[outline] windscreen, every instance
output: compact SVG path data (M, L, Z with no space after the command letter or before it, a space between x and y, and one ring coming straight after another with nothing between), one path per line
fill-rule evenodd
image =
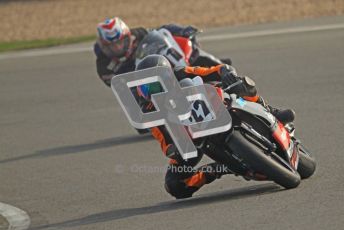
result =
M141 59L148 55L153 54L159 54L161 51L162 50L168 47L163 37L156 31L151 31L140 43L136 51L136 59Z

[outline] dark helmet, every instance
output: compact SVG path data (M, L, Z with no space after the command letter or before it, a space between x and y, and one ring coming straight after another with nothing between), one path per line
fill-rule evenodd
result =
M149 55L145 57L142 61L140 61L136 67L136 70L141 70L149 68L161 66L165 66L171 68L172 68L170 63L164 56L160 55L154 55L156 54L152 55ZM143 97L147 100L150 100L150 96L155 93L158 93L163 91L163 89L160 83L159 82L155 82L153 83L141 85L137 87L138 93L139 95Z

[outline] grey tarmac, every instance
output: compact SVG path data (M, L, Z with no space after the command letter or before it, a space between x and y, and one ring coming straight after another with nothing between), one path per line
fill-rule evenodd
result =
M167 160L163 157L158 144L149 136L140 136L131 128L113 94L96 76L94 55L88 50L79 52L40 56L0 59L0 201L24 209L31 218L31 229L239 229L262 229L266 230L285 229L325 229L334 230L343 229L344 223L343 168L344 130L344 28L333 29L211 41L202 41L203 48L221 57L231 57L239 73L254 77L258 86L259 92L271 105L295 109L296 113L296 134L314 154L318 163L316 174L295 189L285 190L270 182L248 182L238 177L228 176L203 188L192 198L185 200L175 200L166 193L163 187L164 175L162 170L137 170L141 168L158 168L166 166ZM290 23L217 29L219 34L247 32L257 28L272 29L286 26L321 25L331 23L344 23L343 16Z

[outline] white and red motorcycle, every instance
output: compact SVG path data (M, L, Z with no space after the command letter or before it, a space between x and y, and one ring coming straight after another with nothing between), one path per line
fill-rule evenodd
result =
M145 56L153 54L159 54L165 56L170 62L172 66L201 66L208 67L220 64L231 64L231 60L229 58L225 59L219 59L201 49L199 44L195 38L196 34L194 34L189 37L175 36L170 33L167 29L161 28L162 29L154 30L150 31L141 42L140 42L136 51L136 66Z

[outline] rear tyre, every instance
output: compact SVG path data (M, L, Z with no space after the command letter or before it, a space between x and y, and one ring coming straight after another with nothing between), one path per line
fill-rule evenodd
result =
M316 163L314 158L310 152L301 144L298 145L299 151L299 161L298 168L297 170L300 175L302 179L306 179L313 175L316 169Z
M298 172L291 168L286 165L281 164L281 160L275 153L273 157L267 155L258 147L254 144L248 140L238 131L234 131L229 141L228 146L232 152L242 159L244 163L248 165L254 170L265 175L271 180L287 189L295 188L299 185L301 180Z

